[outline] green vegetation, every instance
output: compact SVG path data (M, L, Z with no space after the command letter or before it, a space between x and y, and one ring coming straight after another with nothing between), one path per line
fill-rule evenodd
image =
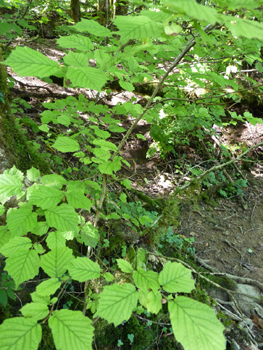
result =
M156 343L160 349L173 349L177 341L187 350L225 350L224 327L217 317L205 292L196 287L190 270L180 263L166 260L161 255L154 261L150 251L176 249L179 255L194 256L193 240L177 234L174 228L177 223L180 198L189 199L189 194L199 194L203 187L210 188L223 184L218 190L223 198L241 194L247 182L239 177L230 183L222 169L233 164L231 154L225 152L222 163L212 166L213 157L207 160L208 165L195 169L186 164L190 177L168 198L153 199L133 189L131 180L120 172L131 165L123 154L124 146L141 120L150 125L150 136L154 139L146 157L152 157L157 153L164 159L175 158L181 148L189 149L192 144L200 144L200 150L209 155L209 151L201 147L209 134L214 135L214 125L220 127L240 122L263 123L249 113L239 116L226 112L230 102L237 103L250 94L260 99L263 87L250 77L242 75L242 84L238 82L243 64L254 65L259 72L263 71L261 53L263 36L262 1L252 0L244 4L234 0L217 0L204 4L189 0L138 1L123 2L127 11L115 18L111 7L103 12L100 1L93 17L95 0L79 22L73 5L63 8L56 1L34 2L13 1L9 3L0 0L3 20L0 24L0 33L5 51L0 73L0 140L5 133L7 154L12 149L16 157L0 177L0 244L2 281L0 285L0 302L7 310L5 319L0 326L0 349L53 349L72 350L72 344L78 349L92 349L93 341L101 347L111 344L120 348L142 349ZM25 115L15 121L11 112L23 112L22 106L28 108L27 102L22 99L10 102L5 66L9 67L20 77L34 76L48 82L55 78L60 79L64 87L89 89L97 92L92 100L82 94L44 101L40 122L33 121ZM37 31L47 37L60 34L55 43L66 53L58 62L25 45L11 45L16 36L27 37ZM8 306L19 290L25 291L27 298L18 315L9 312ZM116 92L113 88L131 93L130 101L110 106L101 100L113 97ZM175 337L158 340L154 334L161 325L163 333L172 332ZM28 140L22 126L27 126L39 137L38 141ZM132 94L145 86L145 104ZM128 130L120 125L124 116L133 122ZM34 284L29 290L23 287L29 282ZM136 134L137 139L145 140L144 135ZM172 171L180 172L180 163ZM44 150L39 154L40 142Z

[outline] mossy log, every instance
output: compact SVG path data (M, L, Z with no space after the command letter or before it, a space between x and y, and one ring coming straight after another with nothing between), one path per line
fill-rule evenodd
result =
M30 144L28 140L21 133L16 126L14 117L11 112L9 99L10 97L7 81L7 76L6 67L0 63L0 136L0 173L14 165L19 169L24 172L33 166L45 174L50 172L50 168L46 161L41 156ZM2 49L0 46L0 62L3 61L3 56Z

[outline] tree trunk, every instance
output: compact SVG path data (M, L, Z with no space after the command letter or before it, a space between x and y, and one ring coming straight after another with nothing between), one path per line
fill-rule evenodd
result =
M98 5L99 19L99 23L104 26L107 27L112 17L112 11L111 0L99 0Z
M79 0L71 0L70 7L70 13L72 18L75 22L76 23L80 21L81 19L80 7L80 3Z
M15 119L11 112L9 104L9 90L7 82L7 76L6 67L0 64L0 173L14 165L20 170L24 172L33 166L38 169L43 173L49 173L50 169L49 166L35 149L30 144L17 128L15 124ZM0 45L0 63L3 59L1 46Z
M123 15L121 16L127 15L128 11L129 1L119 0L117 0L115 4L116 8L116 15Z

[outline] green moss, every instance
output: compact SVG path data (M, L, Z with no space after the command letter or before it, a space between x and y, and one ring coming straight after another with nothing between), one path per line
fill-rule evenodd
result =
M3 95L5 103L0 101L0 140L1 150L5 155L5 162L1 164L3 168L9 168L15 165L20 170L24 172L33 166L38 169L44 174L50 173L50 167L36 150L32 146L16 127L14 118L9 107L9 91L7 81L6 67L0 64L0 91ZM2 54L0 48L0 63L2 60Z
M48 325L42 325L42 339L40 344L38 350L56 350L56 348L54 344L53 337L51 331L51 330Z

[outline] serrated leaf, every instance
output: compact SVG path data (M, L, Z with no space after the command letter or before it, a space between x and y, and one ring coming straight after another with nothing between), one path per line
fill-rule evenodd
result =
M36 251L32 250L27 251L23 250L17 252L6 260L5 270L7 270L9 275L13 278L15 282L17 287L23 282L33 278L38 274L39 270L40 260L39 262L39 257Z
M208 22L212 24L214 24L219 21L218 14L216 10L216 9L206 6L201 5L192 0L177 0L176 2L171 0L164 0L163 2L165 6L169 7L170 10L175 12L176 13L182 14L186 16L191 19L196 19L199 21L203 21Z
M41 183L42 183L50 187L56 187L60 189L63 188L61 187L67 183L67 182L61 175L55 174L49 174L51 175L46 175L41 178Z
M79 35L72 35L68 36L63 36L58 39L57 42L59 45L65 48L74 48L81 51L86 51L93 50L94 48L94 46L89 38Z
M22 194L22 184L21 180L18 175L5 174L1 174L0 177L0 201L3 205L11 196L18 195Z
M5 307L6 307L8 299L6 290L2 289L0 289L0 303Z
M98 243L100 236L97 229L89 222L87 222L82 228L81 232L77 238L78 242L83 243L87 246L91 246L91 247L95 248Z
M21 312L24 317L29 318L29 317L34 319L39 320L43 319L49 314L49 310L47 306L43 303L36 303L32 302L27 304L20 309Z
M79 67L76 69L72 67L69 67L67 71L67 77L72 83L74 87L79 87L92 89L97 91L100 92L102 88L105 84L107 80L107 74L102 71L98 69L90 67Z
M263 23L246 19L240 18L235 17L233 18L226 16L221 17L225 20L225 24L227 28L231 31L233 35L239 37L239 36L243 36L250 39L255 38L262 40L263 38Z
M173 330L176 340L181 343L185 350L221 350L225 349L226 340L225 339L223 333L224 328L220 321L217 319L213 309L206 305L186 297L180 296L174 300L169 302L168 306Z
M162 302L161 304L162 297L161 293L158 291L150 291L142 289L142 290L139 291L139 300L142 306L144 306L147 310L149 312L156 314L159 312L162 307Z
M157 290L160 288L160 284L158 282L158 273L157 273L153 271L146 271L141 268L138 268L137 271L134 271L133 276L134 281L136 285L138 288L149 289Z
M70 53L63 58L64 62L68 65L76 68L81 67L89 67L89 55L85 53L76 53L71 51Z
M33 167L31 169L27 170L27 176L28 180L32 182L36 182L39 179L40 175L40 171L37 169Z
M6 226L0 226L0 248L6 244L9 240L11 235L10 230L9 232Z
M98 168L102 174L106 174L111 175L114 173L112 172L116 172L121 169L121 157L116 157L111 161L107 161L102 164L99 165Z
M61 278L62 276L66 271L70 263L74 258L72 254L72 250L67 247L63 248L58 248L53 250L46 254L41 257L41 262L40 264L43 269L48 276L53 277Z
M45 213L47 222L51 227L55 227L58 231L65 232L70 232L74 233L78 232L78 216L73 207L70 206L66 204L63 204L58 207L52 208Z
M39 295L35 292L34 292L30 294L33 302L38 303L42 303L46 305L48 305L50 302L50 296L41 296Z
M85 188L86 188L84 183L81 181L70 181L67 186L67 191L69 192L74 191L78 191L78 192L83 194L85 192Z
M137 291L133 285L128 283L120 285L116 284L109 286L105 286L100 296L99 302L98 309L94 317L100 316L105 319L110 323L114 323L115 327L122 323L124 320L128 321L131 316L132 312L137 305L138 297Z
M195 283L191 276L191 271L183 266L182 264L176 262L172 263L170 261L165 264L163 269L159 275L159 281L160 285L162 285L164 290L170 293L179 293L177 292L190 293L195 287Z
M126 16L118 16L113 23L119 28L122 41L125 42L129 41L131 39L157 38L161 37L164 32L163 30L163 26L156 22L145 16L128 17Z
M40 255L44 253L45 253L46 250L44 249L42 245L36 242L36 243L33 244L33 247L38 254Z
M20 76L36 76L42 78L55 74L60 70L58 63L50 59L41 53L30 48L25 46L17 46L15 50L13 50L8 58L2 63L9 66Z
M131 92L134 90L135 90L135 88L132 83L126 81L120 80L119 79L119 83L120 85L123 89L128 91Z
M72 139L68 137L62 136L58 136L57 140L55 142L52 147L56 149L61 152L75 152L79 150L80 148L79 143L75 140Z
M106 280L108 283L113 281L114 279L114 277L111 273L107 272L102 276L106 279Z
M0 346L1 350L37 350L42 337L42 331L41 326L37 324L37 320L33 319L27 319L20 317L15 317L17 318L6 319L0 327Z
M90 200L84 195L82 191L74 190L76 191L67 191L66 194L68 204L77 209L79 208L88 210L89 212L92 204Z
M1 248L0 251L5 257L9 257L17 252L17 251L24 250L28 251L32 246L32 243L30 239L26 237L16 237L12 239Z
M46 240L48 247L52 250L61 247L65 247L66 241L66 239L64 238L62 233L58 231L54 231L49 233L47 238Z
M71 119L67 114L63 113L63 114L57 117L57 122L67 127L70 125L71 121Z
M63 197L63 193L60 191L58 189L46 186L38 185L31 193L28 203L31 204L36 205L42 208L43 209L49 209L49 208L57 206L60 201L61 201Z
M92 127L92 126L90 127L94 129L94 131L95 135L99 137L99 138L106 139L110 137L112 135L107 131L105 131L100 129L96 126Z
M130 263L127 261L123 259L117 259L117 262L118 266L122 272L129 273L130 273L134 270L133 269Z
M82 19L82 20L73 26L73 28L74 28L81 32L88 32L96 36L100 36L105 37L105 36L110 37L112 36L112 34L110 30L102 26L97 22L93 20Z
M100 268L98 264L89 259L85 257L81 258L79 257L72 261L68 269L69 271L70 276L75 280L82 282L86 281L86 280L99 278L100 274Z
M60 286L61 285L61 281L60 283L57 278L51 278L45 281L44 281L38 285L36 289L36 293L40 296L48 296L54 294Z
M93 325L91 325L91 320L83 315L80 311L62 310L54 311L48 322L51 329L55 344L56 349L71 350L73 347L78 350L92 350Z
M36 227L33 229L32 233L36 234L37 235L41 236L47 233L47 232L49 228L49 226L46 221L41 221L43 222L38 222Z
M26 235L28 232L32 232L37 225L37 214L32 212L32 208L28 207L22 207L18 209L12 209L9 213L8 211L7 220L7 225L11 233L11 237Z

